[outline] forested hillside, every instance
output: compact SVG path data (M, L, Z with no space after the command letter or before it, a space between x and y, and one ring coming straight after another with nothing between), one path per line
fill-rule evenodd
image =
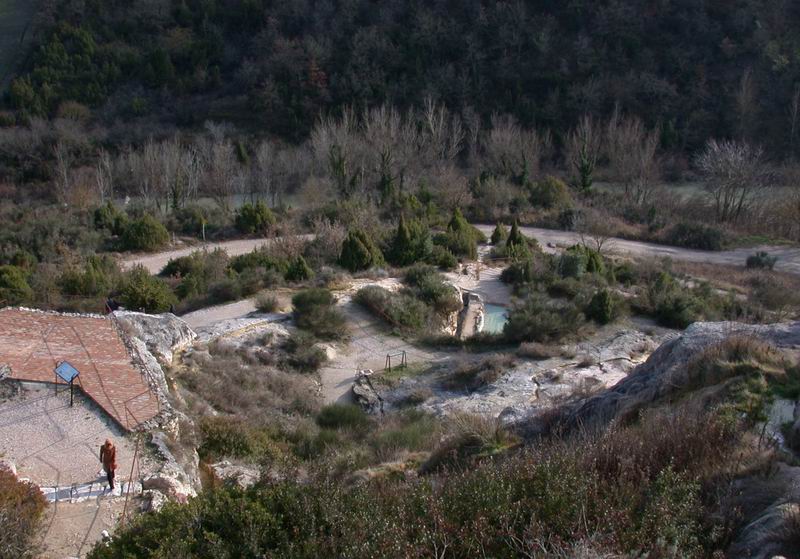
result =
M442 103L466 118L487 118L495 112L512 114L524 125L562 132L572 127L582 113L609 114L617 104L652 127L660 124L662 149L694 151L710 137L744 136L786 155L793 149L800 88L800 4L787 0L575 0L569 2L472 0L350 0L343 2L329 0L55 0L42 9L45 23L33 55L24 60L5 98L7 107L44 117L74 113L77 101L105 122L155 117L183 127L219 119L293 140L305 138L321 112L387 103L403 108L420 105L426 97Z

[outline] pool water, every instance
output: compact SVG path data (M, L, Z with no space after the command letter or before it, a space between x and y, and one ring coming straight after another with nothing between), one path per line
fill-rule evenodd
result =
M507 308L497 305L485 304L485 311L483 332L490 333L502 333L504 327L507 321Z

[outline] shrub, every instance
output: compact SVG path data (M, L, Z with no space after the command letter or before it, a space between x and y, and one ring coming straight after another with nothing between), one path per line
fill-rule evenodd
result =
M357 430L367 427L370 423L369 419L362 409L358 406L350 404L331 404L322 408L316 419L318 425L323 428L330 429L350 429Z
M761 251L749 256L746 261L746 267L749 269L763 269L772 270L777 262L778 258L769 255L769 253L762 251Z
M71 296L90 297L106 296L113 288L114 277L118 272L116 264L112 258L106 255L102 257L93 255L86 259L82 269L74 268L65 271L58 280L63 293Z
M434 245L427 259L428 263L436 266L443 270L448 271L454 270L458 264L458 260L454 254L448 249L439 245Z
M530 201L533 206L547 209L560 208L569 208L574 204L568 187L564 182L557 178L548 176L533 185L530 189Z
M655 317L661 325L672 328L684 329L701 318L704 311L704 304L692 294L688 292L680 290L673 290L658 298L655 310Z
M457 367L444 379L443 384L444 388L451 390L457 390L462 389L472 392L497 381L506 371L514 366L514 361L513 357L505 355L496 355L487 358L480 362L476 363L469 363Z
M505 226L498 222L490 238L491 244L494 245L498 245L503 242L508 238L508 232Z
M345 317L335 305L335 300L329 290L321 288L314 288L302 291L294 296L292 300L294 311L294 319L298 327L309 331L322 339L341 339L347 335Z
M286 259L272 254L265 248L261 248L245 254L234 257L231 261L230 266L233 270L240 273L247 269L253 269L260 268L266 270L273 270L284 276L288 270L289 265Z
M32 300L34 295L33 291L27 280L27 275L24 270L16 266L8 265L2 265L0 268L0 306L7 305L17 305Z
M389 259L391 263L397 266L405 266L425 260L431 253L433 246L429 231L415 220L407 223L402 213L396 233L389 252Z
M288 340L286 346L287 350L290 354L288 361L290 366L302 372L313 372L319 369L327 360L327 355L322 349L315 345L316 341L313 335L308 332L299 331L292 334Z
M414 332L421 332L428 326L430 315L428 307L421 301L409 295L400 293L394 293L378 286L373 285L364 287L358 291L354 300L376 315L396 326Z
M245 234L264 233L268 227L276 224L276 219L272 211L266 205L263 201L258 201L255 205L248 203L243 204L236 212L234 223L237 230Z
M0 519L4 528L0 531L0 556L18 559L32 559L40 556L38 542L42 520L48 503L38 487L31 483L18 480L12 472L0 466Z
M128 215L118 209L110 201L106 205L96 208L93 215L94 225L95 229L105 229L115 235L122 235L128 224Z
M717 251L722 250L724 242L724 235L720 230L710 226L684 222L680 222L671 228L668 232L666 238L666 242L672 245L688 248L702 250Z
M541 342L557 341L570 334L576 333L583 321L583 316L573 303L548 300L535 292L512 306L508 314L508 320L504 328L504 336L509 340L515 342L528 342L532 341Z
M151 276L144 267L135 267L124 280L124 286L121 292L121 302L126 308L136 311L140 310L150 313L158 313L165 312L177 302L175 297L167 284L158 277Z
M258 311L264 313L275 313L279 308L279 303L277 298L273 295L266 293L260 293L255 300L255 306Z
M231 278L225 278L212 284L209 289L209 296L212 301L223 303L221 302L235 301L241 299L243 295L242 285L235 279Z
M457 257L464 257L472 259L476 258L477 254L477 244L487 241L486 236L468 223L459 209L456 208L445 232L436 236L434 239L435 244L445 247Z
M299 255L291 263L285 275L285 280L293 282L301 282L311 280L314 276L314 272L307 263L303 256Z
M339 260L340 265L351 272L355 272L368 269L374 267L379 267L385 264L383 256L380 250L366 233L360 230L356 230L349 233L343 244Z
M417 298L431 305L438 314L446 316L461 309L462 303L458 292L453 286L446 282L443 276L430 266L419 264L408 269L403 280L414 289L413 291Z
M594 294L591 299L584 312L587 318L601 324L608 324L616 320L620 313L620 301L608 289L601 289Z
M165 246L169 241L169 233L165 227L157 220L149 214L145 214L140 218L129 223L125 228L121 238L121 245L123 250L128 250L155 251Z

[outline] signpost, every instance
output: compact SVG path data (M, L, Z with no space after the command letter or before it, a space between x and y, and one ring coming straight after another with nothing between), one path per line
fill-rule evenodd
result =
M67 362L63 361L58 363L55 369L56 380L55 387L56 394L57 394L58 382L59 378L70 385L70 407L73 407L74 389L74 381L79 375L79 371Z

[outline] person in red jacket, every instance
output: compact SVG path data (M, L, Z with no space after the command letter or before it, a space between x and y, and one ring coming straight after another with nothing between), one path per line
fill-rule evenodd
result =
M114 485L115 471L117 466L116 461L116 449L111 440L107 439L104 444L100 448L100 461L103 465L111 491L114 491Z

